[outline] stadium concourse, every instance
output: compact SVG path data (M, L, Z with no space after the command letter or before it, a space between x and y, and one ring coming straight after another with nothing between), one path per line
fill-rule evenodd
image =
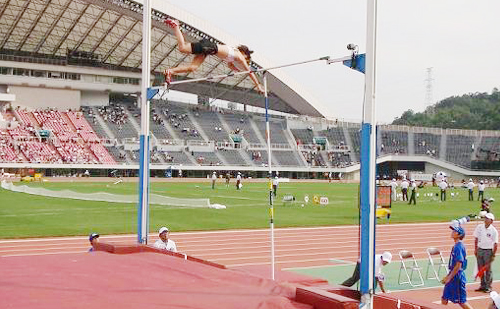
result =
M278 270L274 283L270 278L269 230L241 230L173 233L169 236L176 241L180 254L160 253L156 249L135 244L136 235L101 235L101 252L87 252L89 245L87 237L72 237L0 240L1 278L0 300L14 308L84 308L101 308L113 305L124 308L150 307L191 308L357 308L359 294L336 286L346 278L347 274L329 279L329 286L322 276L346 262L349 275L358 256L358 227L354 226L276 229L276 259ZM418 259L426 257L425 249L431 246L440 248L446 257L451 247L449 223L379 225L377 235L377 251L392 251L395 272L386 271L387 280L397 281L397 271L400 262L397 252L407 250L413 251ZM439 304L442 291L441 283L421 288L412 288L407 285L399 285L388 294L377 294L378 308L447 308ZM485 308L488 303L488 295L474 291L479 283L469 283L467 287L469 301L476 308ZM466 224L467 235L471 235L476 223ZM303 273L314 269L323 274L315 277ZM466 237L466 245L470 252L473 237ZM500 289L500 282L494 282L494 289ZM416 304L421 307L407 306L406 302ZM149 238L153 240L158 236L152 233ZM398 307L398 298L402 304Z
M138 118L141 112L133 104L121 103L111 103L107 106L83 107L79 111L48 109L8 109L0 114L4 125L0 130L0 163L90 164L89 168L105 165L111 168L123 164L136 164L138 160ZM155 101L151 113L151 128L153 139L151 162L156 166L190 166L245 167L264 168L267 164L264 117L260 114L167 101ZM270 121L273 166L290 171L299 170L310 171L311 166L322 171L332 171L348 173L359 169L359 123L333 122L323 119L275 116ZM500 143L499 132L449 130L395 126L380 126L378 137L381 161L437 165L444 169L455 172L464 177L481 173L470 170L474 161L478 161L485 151L496 151Z

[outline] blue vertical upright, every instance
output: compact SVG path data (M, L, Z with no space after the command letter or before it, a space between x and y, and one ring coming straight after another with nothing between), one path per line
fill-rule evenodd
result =
M360 281L361 303L360 307L367 308L373 308L374 269L375 241L375 190L376 156L376 136L375 131L376 121L375 112L376 48L376 16L377 0L367 0L367 32L365 74L365 100L363 108L363 119L361 135L361 185L360 183L361 197L360 205L361 211L361 237L360 244L361 250Z
M143 11L143 30L142 53L142 73L141 96L141 121L140 144L139 180L138 189L139 194L138 209L138 243L147 244L147 239L149 227L149 183L150 169L149 164L150 160L149 149L149 118L150 104L148 96L148 89L150 85L150 74L151 68L150 64L151 26L151 11L150 0L144 0Z

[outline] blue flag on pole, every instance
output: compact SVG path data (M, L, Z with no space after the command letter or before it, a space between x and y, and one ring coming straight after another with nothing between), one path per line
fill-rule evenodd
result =
M157 89L147 88L147 100L151 100L159 91L159 89Z
M343 63L344 65L349 67L362 73L365 73L365 54L359 54L361 55L356 55L354 58L354 62L352 59L348 60L344 60Z

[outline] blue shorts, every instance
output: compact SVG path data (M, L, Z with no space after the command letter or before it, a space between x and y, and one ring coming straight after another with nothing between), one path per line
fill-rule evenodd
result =
M450 301L454 303L462 304L466 302L466 279L464 271L459 271L449 283L445 285L443 292L442 299Z

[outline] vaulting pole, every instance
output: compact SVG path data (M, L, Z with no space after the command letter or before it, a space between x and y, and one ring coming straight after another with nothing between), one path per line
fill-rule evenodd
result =
M272 163L270 131L268 111L269 107L268 87L267 82L267 73L265 70L263 75L264 83L265 108L266 130L266 136L268 155L268 165L269 169L268 174L269 181L268 185L269 189L269 209L270 215L271 249L271 265L272 279L275 280L275 254L274 231L274 214L273 199L272 176Z

